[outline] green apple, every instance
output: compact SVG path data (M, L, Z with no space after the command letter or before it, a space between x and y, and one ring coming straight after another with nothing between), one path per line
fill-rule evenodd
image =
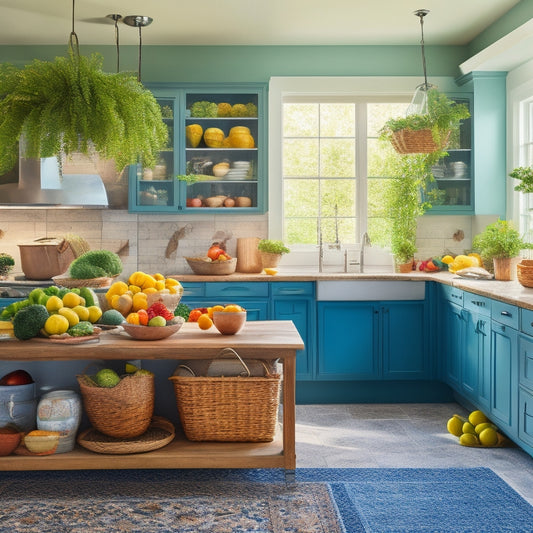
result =
M148 322L148 326L158 326L156 327L166 326L166 319L163 317L159 316L155 316Z

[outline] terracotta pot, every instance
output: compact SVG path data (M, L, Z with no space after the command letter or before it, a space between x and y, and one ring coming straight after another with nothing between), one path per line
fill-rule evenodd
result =
M493 258L494 276L496 280L506 281L510 281L516 278L516 258Z
M412 260L406 263L397 264L396 266L398 271L401 273L408 273L412 271L413 269L413 262Z

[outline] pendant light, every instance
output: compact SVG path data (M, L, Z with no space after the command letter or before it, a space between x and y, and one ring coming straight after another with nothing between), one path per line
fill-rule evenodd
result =
M426 114L428 110L427 107L427 92L435 86L429 83L428 84L425 52L424 33L424 18L430 11L426 9L420 9L414 12L415 16L419 17L421 33L421 39L420 43L421 45L422 63L424 78L424 83L417 86L411 102L407 110L407 115L414 114Z
M117 56L117 68L116 66L117 74L120 70L120 61L119 38L119 32L118 21L122 19L122 16L119 14L110 14L106 16L114 21L115 35L115 41Z
M124 17L123 21L126 25L139 28L139 41L138 64L138 81L141 82L141 74L142 52L142 28L150 25L153 21L153 19L147 16L132 15Z

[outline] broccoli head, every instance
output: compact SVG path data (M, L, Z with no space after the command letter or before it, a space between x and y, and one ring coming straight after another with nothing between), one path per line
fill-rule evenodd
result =
M77 258L70 264L69 271L70 276L75 279L91 279L99 277L110 277L115 276L121 273L123 268L122 261L118 255L108 250L90 250Z
M218 106L215 102L202 101L198 101L193 103L190 107L191 117L206 117L210 118L217 117L218 113Z
M13 319L13 332L16 338L20 340L28 340L38 335L40 331L44 326L49 314L45 306L38 304L32 304L22 309L16 313Z

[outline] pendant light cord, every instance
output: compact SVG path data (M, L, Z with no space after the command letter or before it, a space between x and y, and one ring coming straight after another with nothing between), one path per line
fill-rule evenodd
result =
M140 24L138 28L139 34L139 42L138 63L138 81L141 82L141 73L142 53L142 27Z
M119 17L115 18L115 40L116 44L117 60L117 73L121 72L120 71L120 58L119 37L118 18Z
M424 18L430 11L422 9L415 12L415 14L420 18L421 36L421 40L420 42L421 46L422 62L424 77L424 86L426 91L430 88L427 80L427 75L426 62L424 44L425 46L424 39L424 30L423 28Z
M77 56L79 56L79 42L78 37L75 31L75 0L72 0L72 29L69 38L69 48L73 51L75 51Z

